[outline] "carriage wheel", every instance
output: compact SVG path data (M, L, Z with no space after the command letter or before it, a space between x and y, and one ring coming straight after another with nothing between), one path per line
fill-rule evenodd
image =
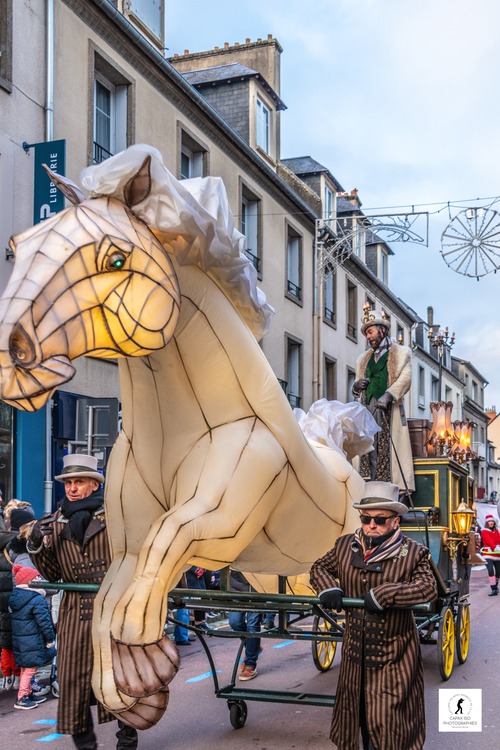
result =
M456 643L457 659L460 664L463 664L467 659L470 643L470 609L468 604L459 604L458 608L456 624Z
M333 663L337 647L337 641L323 640L319 638L312 641L312 653L314 665L321 672L325 672L329 670ZM316 615L313 621L313 632L321 631L327 633L331 630L331 624L323 618Z
M453 615L453 611L451 607L445 606L441 613L441 618L438 631L437 644L438 651L437 655L439 672L443 680L447 680L450 678L453 668L455 648L455 631Z
M230 713L230 721L233 728L237 729L241 728L245 725L248 713L247 704L243 699L238 701L234 701L228 702L228 705Z

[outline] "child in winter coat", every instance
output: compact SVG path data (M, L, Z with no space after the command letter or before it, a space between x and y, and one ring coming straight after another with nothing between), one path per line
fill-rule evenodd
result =
M17 700L13 707L17 709L27 709L36 708L38 704L46 700L43 696L35 696L31 689L31 681L35 674L38 667L43 666L52 661L55 655L55 634L48 604L45 597L45 592L41 589L29 589L28 584L35 579L41 580L39 573L34 569L15 564L13 568L15 585L9 600L12 622L12 635L13 649L16 662L21 668L20 682Z

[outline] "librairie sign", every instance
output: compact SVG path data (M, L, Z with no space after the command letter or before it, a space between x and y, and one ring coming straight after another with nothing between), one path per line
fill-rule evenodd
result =
M30 148L34 148L35 153L34 162L34 209L33 220L35 224L40 222L54 215L65 207L65 200L63 195L54 184L42 165L46 164L51 170L61 175L65 175L65 140L52 141L30 144Z

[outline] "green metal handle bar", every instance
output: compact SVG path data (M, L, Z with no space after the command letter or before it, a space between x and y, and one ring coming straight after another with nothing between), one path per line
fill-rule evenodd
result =
M292 594L272 594L249 592L232 592L215 590L185 589L176 588L169 592L169 599L177 598L187 600L191 603L202 600L210 601L211 609L223 609L229 604L247 604L253 609L274 611L278 609L291 610L295 608L302 609L306 606L310 608L315 605L321 607L319 597L309 596L296 596ZM34 581L30 583L30 587L37 588L87 592L96 593L99 589L99 584L72 583L60 582ZM345 608L357 608L364 607L363 599L344 597L342 603ZM432 605L427 603L413 605L407 609L419 612L429 612Z

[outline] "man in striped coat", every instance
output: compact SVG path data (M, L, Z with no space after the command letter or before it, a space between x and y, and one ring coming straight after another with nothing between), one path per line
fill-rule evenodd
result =
M110 564L110 556L101 486L105 477L97 470L97 459L92 455L72 454L64 457L63 470L55 479L64 483L66 496L58 510L51 516L43 516L33 527L27 548L36 567L46 580L70 583L100 584ZM57 665L60 694L59 698L57 732L70 735L78 750L98 750L90 708L95 702L91 686L93 663L93 652L91 630L95 593L80 591L65 591L62 597L57 626ZM137 731L119 721L117 736L117 749L122 750L137 748ZM102 705L98 704L98 723L114 720L114 716L107 712Z
M355 533L340 537L329 552L313 564L310 577L312 586L318 591L321 604L326 608L342 611L342 597L363 598L364 608L348 608L342 647L342 659L332 721L330 737L339 750L358 750L360 729L364 750L422 750L425 738L424 687L419 638L413 614L407 607L434 600L437 595L436 581L429 562L429 552L427 548L403 535L399 527L401 517L408 509L399 499L399 487L389 482L367 482L364 497L352 506L360 511L361 526Z

